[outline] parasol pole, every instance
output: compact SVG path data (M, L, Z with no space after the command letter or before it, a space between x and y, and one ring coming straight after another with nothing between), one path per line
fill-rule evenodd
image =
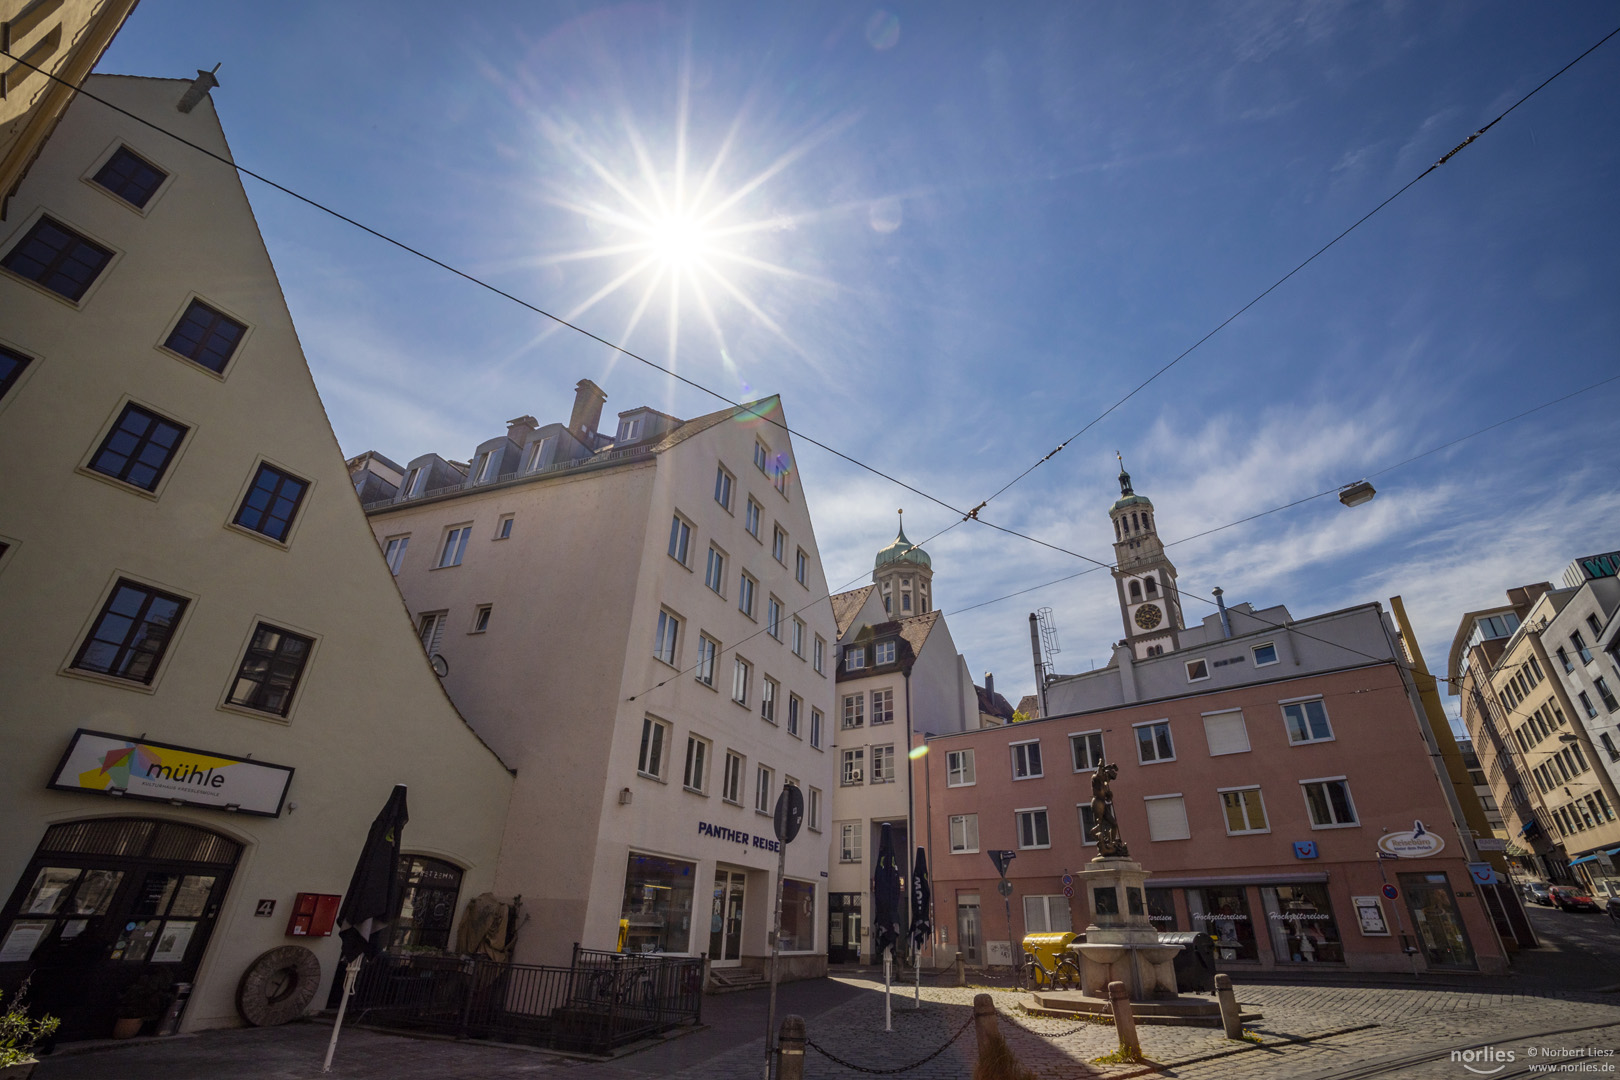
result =
M885 1032L892 1032L891 974L892 958L892 947L885 948L884 957L885 1003Z
M348 963L345 976L344 989L323 1064L323 1073L329 1072L343 1022L349 997L353 994L355 985L364 959L363 954L358 954Z

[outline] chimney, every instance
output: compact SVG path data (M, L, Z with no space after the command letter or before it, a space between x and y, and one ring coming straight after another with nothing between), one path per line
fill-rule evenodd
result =
M209 90L220 85L215 74L221 65L217 63L212 71L198 70L197 76L178 103L177 110L184 114L189 114L203 98L207 96Z
M1218 605L1223 634L1223 638L1228 639L1232 637L1232 629L1229 615L1223 597L1223 591L1219 586L1211 591Z
M533 435L538 428L538 421L532 416L526 415L507 421L508 429L507 436L510 441L521 446L525 443L527 437Z
M604 403L608 396L590 379L581 379L576 386L576 396L569 424L570 432L588 447L594 449L593 437L596 433Z
M993 673L987 671L984 675L984 687L988 695L994 695L994 680Z

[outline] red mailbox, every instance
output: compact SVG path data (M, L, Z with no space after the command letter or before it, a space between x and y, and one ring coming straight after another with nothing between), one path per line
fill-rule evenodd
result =
M286 931L287 936L327 937L332 934L340 905L341 895L306 893L297 893Z

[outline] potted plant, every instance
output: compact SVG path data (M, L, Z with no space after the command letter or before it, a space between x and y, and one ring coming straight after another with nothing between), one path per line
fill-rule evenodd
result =
M118 1015L113 1032L113 1038L125 1039L135 1037L146 1023L161 1017L168 1004L173 981L172 975L162 972L142 976L126 986L119 996Z
M46 1015L36 1021L29 1018L26 1007L27 982L23 983L4 1012L0 1014L0 1080L23 1080L31 1074L37 1061L32 1052L35 1045L55 1032L59 1024L59 1019Z

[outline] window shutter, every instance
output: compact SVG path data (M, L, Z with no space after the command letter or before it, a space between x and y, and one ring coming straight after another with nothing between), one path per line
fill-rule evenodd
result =
M1145 802L1148 820L1150 840L1157 841L1188 839L1190 835L1183 798L1178 795L1169 797L1147 798Z
M1234 711L1203 716L1210 756L1247 752L1251 749L1242 712Z
M1047 906L1045 896L1026 896L1023 898L1025 929L1026 933L1044 933L1049 931Z

